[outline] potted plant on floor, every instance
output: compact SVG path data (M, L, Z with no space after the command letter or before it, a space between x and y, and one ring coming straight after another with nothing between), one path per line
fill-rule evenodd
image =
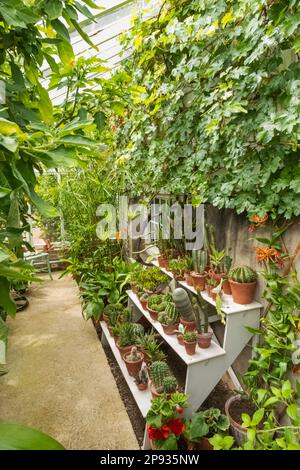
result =
M197 335L196 331L185 331L183 335L183 340L187 355L194 355L196 351L197 341Z
M196 327L195 315L194 314L190 299L185 289L181 288L175 288L172 295L175 307L180 316L180 322L184 327L186 331L194 331Z
M233 301L238 304L248 304L252 302L254 298L257 282L257 274L255 270L248 266L236 266L230 269L229 276L229 280L233 297Z
M206 268L208 260L207 252L203 250L193 250L192 252L193 270L190 274L191 277L193 281L193 286L196 288L200 289L201 291L205 289L207 274Z
M151 448L154 450L178 450L178 441L183 434L185 427L184 420L180 416L187 404L188 396L181 393L174 393L169 397L163 396L155 398L151 401L151 406L147 414L146 420L148 435L150 440Z
M171 335L175 334L179 324L179 316L176 310L175 306L173 302L169 302L166 307L165 311L158 314L158 320L162 325L164 331L166 335Z
M141 368L141 369L138 373L138 374L135 378L135 382L137 386L140 391L145 391L148 387L148 383L149 379L147 369L147 367L145 366Z
M184 434L184 437L187 442L189 450L213 450L213 445L209 442L209 438L213 437L216 433L220 433L221 435L229 429L229 421L226 415L222 414L220 410L216 408L210 408L206 410L193 413L190 419L185 422L186 426Z
M134 346L129 353L125 353L123 357L127 370L129 375L134 377L137 376L142 366L144 358L144 356L142 352L138 351L136 346Z
M160 396L161 394L165 393L169 394L176 390L177 386L177 382L170 369L167 363L162 361L153 362L149 368L149 375L151 380L149 384L152 395L154 397ZM169 379L172 378L172 380Z

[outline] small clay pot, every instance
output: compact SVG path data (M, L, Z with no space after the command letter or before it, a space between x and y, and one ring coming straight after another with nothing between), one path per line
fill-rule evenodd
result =
M184 346L183 336L180 332L178 335L177 333L177 340L180 345Z
M144 357L143 353L139 352L140 357L141 358L136 361L130 361L127 359L130 354L130 352L125 354L124 353L123 359L124 361L129 375L133 377L136 377L139 373L142 367Z
M180 323L184 326L186 332L187 331L194 331L196 328L196 321L192 320L194 321L187 321L183 319L180 319Z
M155 387L155 386L152 381L149 381L149 386L151 393L151 394L153 398L160 397L161 395L162 394L158 393Z
M159 267L161 267L167 269L168 267L168 258L164 256L158 256L157 260L158 260Z
M173 335L176 334L176 330L178 330L178 327L179 323L175 323L177 324L173 324L165 325L167 324L162 324L163 329L165 334L169 335Z
M208 332L206 333L202 333L197 335L197 342L199 347L203 349L209 348L209 346L210 346L213 334L212 332Z
M153 319L151 320L157 321L158 317L158 312L149 308L148 304L147 303L147 307L146 307L149 312L150 316Z
M243 443L245 443L247 439L247 429L244 428L231 417L230 411L230 407L236 400L240 400L240 396L238 395L234 395L229 398L225 403L225 413L230 423L231 431L236 441L239 446L243 445Z
M116 344L116 345L119 351L122 358L123 358L125 354L129 353L134 345L124 346L126 347L121 347L118 342L118 340Z
M193 287L198 290L203 291L205 290L206 279L207 277L207 273L200 274L195 272L191 272L190 275L192 277L193 283Z
M192 273L185 273L185 280L188 286L193 286L193 278L191 274Z
M148 309L147 308L147 300L140 299L140 302L144 310Z
M138 385L137 383L137 386L140 391L144 391L148 388L148 384L143 383L139 383Z
M223 293L228 295L232 295L232 293L230 283L228 279L224 279L226 280L223 280L222 287Z
M184 339L184 344L186 351L186 353L189 355L194 355L196 351L197 341L191 342L186 342Z
M216 285L220 283L222 278L225 274L226 273L216 273L212 270L210 270L209 273L209 277L214 280L216 281Z
M230 281L231 290L232 292L233 300L235 303L244 305L252 302L254 298L257 283L256 281L249 283L241 283L231 280Z

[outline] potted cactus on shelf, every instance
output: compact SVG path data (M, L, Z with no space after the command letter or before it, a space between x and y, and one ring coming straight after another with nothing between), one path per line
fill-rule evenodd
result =
M190 273L191 279L192 277L193 286L201 290L204 290L207 276L206 268L208 259L207 252L203 250L192 250L193 271Z
M181 288L176 288L173 292L173 299L176 309L180 316L180 323L182 324L186 331L191 331L195 330L196 324L195 317L191 303L190 299L185 289Z
M158 320L162 325L164 331L166 335L171 335L175 334L179 324L179 316L176 310L175 306L173 302L168 302L164 312L159 313L158 318Z
M176 379L173 375L167 363L163 361L155 361L149 368L149 373L151 381L149 384L153 398L165 393L170 394L177 390L177 383Z
M178 328L176 332L177 338L178 343L183 346L184 346L183 337L183 335L185 330L184 326L180 323L178 326Z
M119 332L119 336L116 344L122 357L126 354L131 351L132 347L135 346L138 337L143 335L144 329L141 324L133 323L125 323L120 325Z
M145 292L142 292L139 297L140 302L143 308L143 309L147 309L147 304L149 295Z
M139 390L142 391L146 390L148 387L148 383L149 379L148 375L147 368L146 366L142 366L137 375L136 377L135 375L135 382Z
M188 256L184 259L186 260L186 264L185 275L184 273L185 280L188 286L193 286L193 278L191 274L194 268L192 256Z
M173 273L175 280L179 281L183 281L185 278L185 272L187 268L187 262L185 258L180 258L182 259L174 259L169 262L169 268L172 273Z
M257 274L255 270L248 266L236 266L230 269L229 276L229 280L233 297L233 301L238 304L248 304L252 302L254 298L257 282Z
M173 298L168 294L152 294L154 295L149 296L147 303L147 310L149 311L150 315L153 320L157 320L158 316L159 313L164 311L167 305L167 303Z
M196 331L185 331L183 335L183 340L187 355L194 355L196 351L197 341L197 335Z
M196 321L197 333L198 331L197 338L198 346L203 349L205 349L209 347L211 343L213 332L209 330L208 309L209 307L202 297L200 291L197 291L197 296L193 300L193 305Z
M139 351L138 351L136 346L133 346L130 351L129 353L124 354L123 359L124 361L129 375L133 377L136 377L141 369L143 363L144 357L143 353Z

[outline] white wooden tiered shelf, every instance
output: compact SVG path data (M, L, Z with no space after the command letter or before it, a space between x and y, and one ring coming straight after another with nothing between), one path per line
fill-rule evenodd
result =
M185 393L189 395L189 406L185 411L185 415L189 416L198 409L222 377L228 371L235 360L254 335L245 327L258 328L261 309L262 305L256 301L246 305L235 304L230 295L222 295L222 307L226 320L223 344L219 345L215 337L208 349L201 349L197 347L195 355L191 356L186 354L184 346L179 345L175 335L166 335L160 323L152 319L148 311L144 309L137 296L132 290L127 291L129 304L133 307L136 320L144 316L162 338L174 351L187 367L185 387ZM129 376L126 367L105 323L101 321L103 343L109 344L134 398L144 418L150 406L151 394L149 390L139 392L133 378ZM182 281L180 285L196 295L195 289ZM202 296L209 303L215 306L215 302L203 291ZM165 269L159 268L172 279L174 275ZM220 319L218 315L210 317L210 323ZM147 448L149 443L145 434L144 448ZM153 265L158 266L158 262L154 260Z

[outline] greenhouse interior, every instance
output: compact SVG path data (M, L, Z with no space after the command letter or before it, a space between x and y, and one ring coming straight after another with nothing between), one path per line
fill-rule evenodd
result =
M300 450L300 0L0 0L0 450L84 450L149 452L171 451L191 456L201 451Z

